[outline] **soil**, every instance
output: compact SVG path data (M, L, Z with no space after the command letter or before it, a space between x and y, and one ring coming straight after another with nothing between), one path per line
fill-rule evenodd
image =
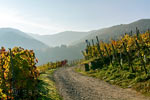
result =
M102 80L86 76L80 74L74 71L74 67L62 67L64 68L60 68L56 71L55 72L53 76L54 80L56 83L57 88L60 94L63 98L65 100L150 100L150 98L146 97L139 93L133 90L129 89L124 89L114 85L112 85Z

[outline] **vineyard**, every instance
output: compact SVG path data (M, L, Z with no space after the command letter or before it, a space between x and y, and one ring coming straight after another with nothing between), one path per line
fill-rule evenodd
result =
M40 66L36 67L36 63L38 63L38 59L36 58L33 50L28 50L20 47L16 47L6 50L3 46L0 50L0 99L5 100L22 100L26 99L30 100L49 99L56 99L60 100L61 98L57 92L55 84L52 79L54 71L59 67L68 66L72 66L84 64L85 73L86 72L92 76L98 77L112 83L119 85L123 87L128 86L132 87L133 86L138 90L143 92L150 93L150 81L149 83L150 75L150 31L148 30L144 33L140 33L137 27L135 35L132 31L130 33L126 33L116 40L111 39L110 42L99 41L99 39L96 35L96 44L93 39L91 44L89 40L86 40L86 49L82 53L85 59L71 61L69 65L67 60L58 61L54 62L49 62ZM61 74L61 70L65 72L63 77L67 75L71 69L60 68L58 72L60 76L56 78L62 78ZM76 75L74 71L70 72ZM57 74L54 75L57 76Z
M93 39L92 41L92 45L87 39L86 42L87 45L85 51L82 51L82 55L83 54L85 59L84 63L83 63L85 67L85 71L91 73L92 76L101 77L101 79L103 79L110 82L121 86L132 85L137 82L137 83L140 82L136 89L139 89L140 92L144 87L144 92L148 92L150 87L149 82L145 82L148 81L150 78L150 31L148 30L144 33L140 33L140 32L137 27L136 29L136 33L134 34L133 35L132 31L129 33L125 33L123 36L116 40L111 39L110 42L107 43L102 41L99 41L98 37L96 37L97 43L95 44ZM98 74L97 70L100 70ZM93 70L94 72L96 74L93 74Z
M50 62L49 62L46 64L44 64L40 66L38 66L38 71L41 73L46 71L47 70L54 69L67 65L67 62L69 61L65 60L61 60L63 61Z
M99 42L98 37L96 37L97 41L97 43L95 46L93 39L92 42L92 46L88 40L86 40L87 46L86 50L82 52L86 60L92 59L93 58L95 59L94 62L90 62L94 64L97 60L97 66L92 67L92 69L96 69L99 65L102 67L110 64L114 65L115 64L119 66L121 70L122 69L123 69L122 65L127 63L129 67L132 71L133 72L140 70L143 70L147 75L148 71L147 66L148 66L150 58L150 33L149 29L146 33L140 34L138 28L136 34L132 35L132 33L128 34L125 34L125 35L120 38L122 39L116 40L111 40L111 42L109 43L104 43L103 41ZM134 69L133 64L140 65L135 68ZM139 63L135 63L139 61L141 62ZM138 56L138 61L137 59ZM138 67L141 66L140 68Z
M39 73L35 65L38 61L35 57L33 50L26 50L20 47L15 47L11 50L12 49L6 50L3 46L0 50L0 98L3 100L17 100L15 99L20 100L21 98L21 100L26 98L31 99L35 98L37 94L37 92L35 88L37 84L37 79L39 75Z
M3 46L0 50L0 98L3 100L24 100L22 99L35 100L43 97L42 96L40 97L41 93L40 95L41 91L39 89L44 83L41 84L41 82L39 79L41 72L45 72L52 69L57 69L55 68L61 67L67 64L67 60L60 61L54 62L50 62L41 66L37 67L36 68L36 63L38 63L38 59L36 58L34 53L33 50L26 50L20 47L15 47L11 50L12 49L6 50ZM43 91L44 92L47 90Z

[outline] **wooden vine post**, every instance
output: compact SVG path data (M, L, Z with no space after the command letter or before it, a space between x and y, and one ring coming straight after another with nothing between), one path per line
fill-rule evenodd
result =
M147 74L146 64L145 63L143 59L142 55L140 51L140 47L136 39L135 41L136 45L138 50L139 50L139 54L143 67L146 74Z
M116 51L112 43L113 56L115 57L115 58L119 63L120 68L122 69L122 66L120 62L120 59L118 58L117 57Z
M89 59L90 58L94 57L92 55L92 47L90 42L88 40L88 51L90 55Z
M92 46L94 46L94 40L92 38Z
M132 65L132 61L131 63L132 60L130 55L129 52L128 53L125 45L123 41L123 45L124 51L126 53L128 61L128 66L131 68L132 72L135 72L133 66Z
M95 46L93 38L92 40L92 44L93 48L94 56L97 57L97 55L95 51Z
M103 61L104 61L104 58L102 53L100 47L98 36L96 36L97 42L97 47L100 55Z
M85 57L86 60L89 60L90 58L89 54L91 54L90 49L89 51L91 44L90 46L90 42L87 41L89 40L85 40L85 41L87 45L86 49L85 50L85 51L87 55ZM85 71L89 71L89 64L87 63L84 64L85 70ZM83 56L84 54L84 52L82 51Z
M85 41L87 45L86 49L85 49L87 56L86 58L89 59L90 58L89 53L89 49L90 45L88 41L89 40L85 40Z
M106 53L109 58L111 65L112 63L112 62L111 58L109 54L106 46L104 46L104 47L106 51Z
M140 39L139 35L140 33L139 29L136 27L136 34L138 41Z

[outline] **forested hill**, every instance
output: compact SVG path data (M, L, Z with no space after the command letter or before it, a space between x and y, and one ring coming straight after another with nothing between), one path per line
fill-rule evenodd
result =
M150 29L150 19L142 19L128 24L123 24L117 25L110 27L97 30L91 31L89 31L89 35L84 37L85 38L80 39L80 41L77 41L76 44L80 44L80 43L85 41L87 39L95 39L96 36L98 36L100 40L107 41L111 39L111 38L116 39L122 35L126 33L132 32L131 31L131 29L134 34L136 30L136 26L140 31L141 32L143 32L147 30L148 29Z

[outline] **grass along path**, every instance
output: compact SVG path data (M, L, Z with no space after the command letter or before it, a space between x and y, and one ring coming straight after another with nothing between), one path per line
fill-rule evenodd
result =
M52 81L52 76L53 72L57 69L53 69L46 71L46 72L41 74L39 78L38 91L39 89L40 95L38 98L38 100L62 100L62 99L59 95L56 89L54 81Z
M139 72L133 73L126 68L128 67L124 66L124 68L123 66L124 70L121 70L117 67L110 66L102 68L102 69L91 70L86 72L83 70L84 66L80 66L75 69L75 71L80 73L84 75L97 78L101 80L103 80L111 84L119 86L123 88L127 88L126 89L130 88L142 93L143 95L144 93L144 95L149 97L150 95L150 75L146 75L142 72Z

